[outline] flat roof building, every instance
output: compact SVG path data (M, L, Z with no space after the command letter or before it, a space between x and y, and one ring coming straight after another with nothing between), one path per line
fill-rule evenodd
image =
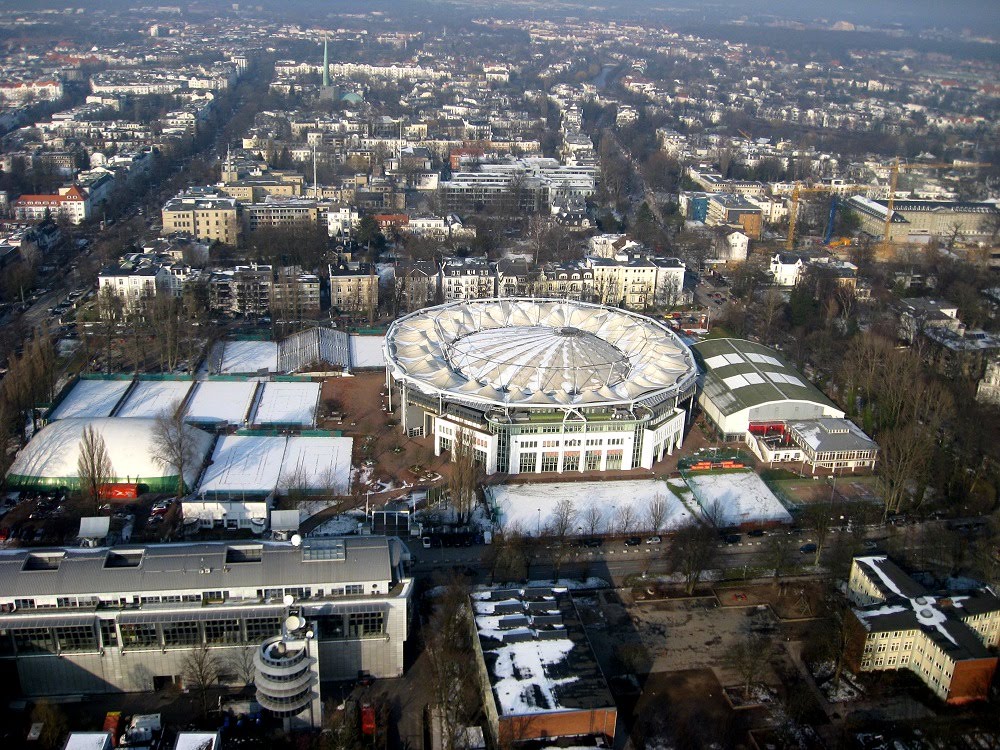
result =
M529 740L599 735L610 742L615 736L617 709L571 597L565 588L527 588L481 592L472 595L475 633L473 640L488 729L495 745L502 747Z
M183 684L184 660L194 649L208 647L224 664L245 647L278 635L291 606L311 624L316 640L321 679L339 680L357 677L359 669L382 678L402 675L411 582L402 572L403 550L398 541L380 536L305 539L301 544L262 542L215 542L88 549L25 549L0 552L0 660L14 660L21 693L27 696L147 691L170 684Z
M866 671L910 669L939 697L951 704L986 699L998 662L995 649L1000 645L1000 600L987 588L956 591L929 591L885 556L854 558L846 594L854 607L852 624L844 658L853 670Z

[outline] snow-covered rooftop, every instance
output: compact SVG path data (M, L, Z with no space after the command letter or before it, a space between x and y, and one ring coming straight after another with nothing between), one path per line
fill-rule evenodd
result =
M118 417L154 418L170 413L182 404L192 385L192 381L188 380L145 381L141 380L136 382L124 401L118 408L113 416Z
M130 386L132 380L80 379L66 396L59 404L50 416L50 420L70 418L85 418L108 417Z
M251 374L272 373L278 371L278 346L277 342L259 341L228 341L224 343L221 358L220 374Z
M237 494L241 493L268 494L277 488L287 438L240 435L223 435L217 442L210 463L203 476L197 494Z
M671 330L650 318L616 308L564 300L538 300L510 298L453 302L415 312L393 323L386 335L386 359L393 377L405 381L424 393L452 395L465 401L544 408L553 406L623 404L656 397L665 398L690 386L697 374L691 351Z
M190 423L221 423L233 425L243 424L247 420L257 386L257 382L243 381L198 381L188 403L185 418Z
M352 368L383 368L386 363L384 348L385 336L369 336L351 335L349 340L350 352L350 363Z
M570 597L565 588L524 589L479 592L472 595L475 621L498 712L501 717L535 715L545 713L612 708L614 703Z

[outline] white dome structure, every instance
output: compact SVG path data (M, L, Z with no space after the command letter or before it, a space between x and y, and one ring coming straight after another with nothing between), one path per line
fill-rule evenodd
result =
M449 394L467 401L493 405L546 407L630 404L642 399L668 398L694 382L697 372L692 353L673 331L650 318L620 309L565 300L489 299L455 302L419 311L394 322L386 334L386 360L392 376L427 394Z
M15 459L7 475L8 486L28 489L79 488L78 463L84 432L90 426L103 439L113 471L112 483L133 483L146 486L149 491L175 491L178 479L173 470L156 461L155 419L133 418L72 418L55 421L41 429ZM212 436L196 428L186 426L194 447L195 462L186 470L185 483L190 487L194 483L212 444Z
M489 473L647 468L679 442L685 419L676 406L694 395L698 371L691 351L671 329L649 317L616 308L561 299L498 298L454 302L418 311L393 322L386 334L385 347L388 385L397 387L402 403L402 425L409 435L434 434L436 452L450 449L459 431L475 433L477 457ZM517 437L545 432L543 441ZM569 433L594 433L585 442Z

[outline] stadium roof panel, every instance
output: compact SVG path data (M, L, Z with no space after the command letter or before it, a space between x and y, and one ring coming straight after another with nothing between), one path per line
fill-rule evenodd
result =
M419 311L394 322L386 336L386 360L392 376L425 393L455 397L474 404L530 407L595 406L633 403L645 399L665 398L684 391L697 378L692 352L671 330L650 318L621 309L565 300L538 300L513 298L453 302Z

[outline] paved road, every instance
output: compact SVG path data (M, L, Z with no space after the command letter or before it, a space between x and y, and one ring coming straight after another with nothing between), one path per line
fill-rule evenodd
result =
M628 576L646 573L654 575L669 573L669 537L664 537L663 544L629 547L618 541L605 543L600 549L573 549L561 564L560 576L570 577L591 576L620 579ZM415 576L431 576L435 573L456 570L474 572L473 580L478 583L488 583L489 571L483 561L488 549L481 545L458 548L437 548L425 549L415 540L409 544L414 561L412 571ZM713 568L733 570L745 565L747 570L766 565L765 538L744 537L737 545L719 544L719 556ZM555 569L549 549L532 550L529 577L540 579L554 577ZM812 541L807 533L792 535L791 563L811 563L814 556L801 554L797 547Z

